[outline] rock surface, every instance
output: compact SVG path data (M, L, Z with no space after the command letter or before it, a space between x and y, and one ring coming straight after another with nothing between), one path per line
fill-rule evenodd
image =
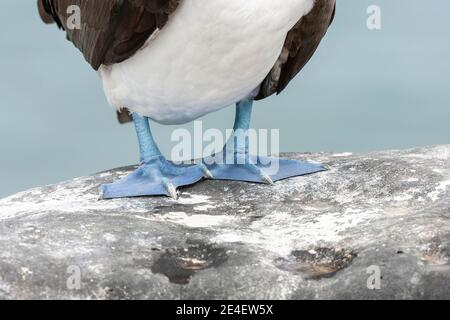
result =
M331 171L283 181L270 186L231 182L208 181L183 189L179 201L164 198L143 198L98 201L98 185L122 177L130 168L124 168L24 192L0 201L0 298L49 299L290 299L365 299L450 298L450 145L402 151L392 151L361 154L289 154L290 158L306 159L329 164Z

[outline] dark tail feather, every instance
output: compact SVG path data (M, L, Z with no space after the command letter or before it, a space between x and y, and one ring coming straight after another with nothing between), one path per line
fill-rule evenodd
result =
M130 114L128 109L125 108L117 112L117 116L119 123L124 124L128 123L133 121L133 120Z

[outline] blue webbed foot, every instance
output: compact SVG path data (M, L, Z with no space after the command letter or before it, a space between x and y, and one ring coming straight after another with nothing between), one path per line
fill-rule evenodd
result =
M222 163L212 163L214 158L209 158L205 159L205 165L213 179L218 180L229 180L250 182L271 184L277 181L292 177L301 176L326 171L326 167L320 164L316 164L297 160L292 160L282 159L275 157L254 157L250 156L244 161L239 161L229 164L225 161Z
M122 198L129 197L166 195L176 199L178 195L177 188L182 186L191 185L203 179L205 174L204 169L201 165L176 165L168 161L162 156L157 156L143 162L136 170L124 178L116 182L109 184L101 185L101 197L105 199Z
M221 153L205 159L203 161L213 179L220 180L230 180L272 184L273 182L293 177L316 173L327 170L326 166L295 160L287 160L274 157L251 156L249 150L250 141L248 131L249 131L252 109L253 99L247 99L241 101L237 104L236 115L233 134Z

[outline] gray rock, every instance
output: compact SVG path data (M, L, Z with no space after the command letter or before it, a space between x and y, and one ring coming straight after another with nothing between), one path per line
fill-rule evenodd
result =
M224 299L361 299L450 298L450 145L402 151L392 151L361 154L289 154L291 158L305 159L329 164L331 171L283 181L271 186L231 182L205 181L183 190L178 201L165 198L142 198L103 201L98 199L98 186L123 176L131 168L124 168L24 192L0 201L0 298L49 299L203 299L207 298ZM368 283L377 286L377 270L380 274L379 288L368 289Z

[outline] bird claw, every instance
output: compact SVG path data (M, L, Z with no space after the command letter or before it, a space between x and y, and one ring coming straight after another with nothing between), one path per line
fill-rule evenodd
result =
M214 179L214 177L210 170L208 168L204 163L200 163L199 166L200 166L204 173L205 178L208 179Z
M165 189L166 189L169 196L174 200L178 200L178 192L176 187L171 183L166 181L167 182L164 182Z

